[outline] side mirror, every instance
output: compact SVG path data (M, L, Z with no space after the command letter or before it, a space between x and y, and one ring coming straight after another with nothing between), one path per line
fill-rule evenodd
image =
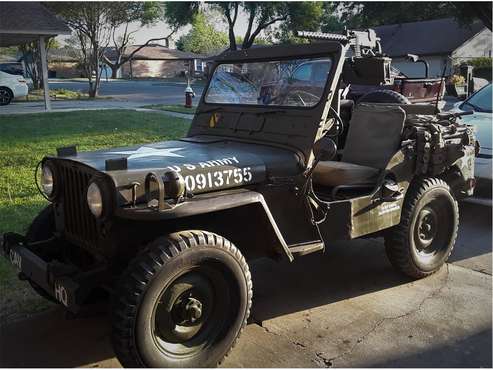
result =
M417 62L419 58L417 55L413 54L407 54L407 58L408 60L413 62Z
M328 137L324 136L314 143L313 151L315 158L315 162L324 161L328 161L334 158L337 153L337 145L333 140Z

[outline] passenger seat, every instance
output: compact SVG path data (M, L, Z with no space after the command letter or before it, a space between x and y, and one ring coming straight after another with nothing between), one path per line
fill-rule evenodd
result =
M358 104L352 115L344 150L340 161L320 161L313 172L313 183L323 186L332 187L342 185L366 185L375 183L379 175L399 148L401 143L401 137L406 117L405 111L398 106L365 104Z

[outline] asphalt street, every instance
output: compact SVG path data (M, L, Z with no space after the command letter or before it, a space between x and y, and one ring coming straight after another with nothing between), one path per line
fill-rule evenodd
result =
M99 93L101 97L111 97L118 100L123 101L143 102L145 104L152 104L156 103L171 104L183 103L184 99L184 91L187 86L185 80L182 82L169 82L161 80L112 80L108 81L102 80L100 91ZM87 91L87 82L78 80L51 80L49 84L51 89L67 89L77 91ZM202 93L203 88L202 85L192 84L192 87L196 94L198 99Z
M382 239L366 239L327 245L325 254L318 253L298 258L294 263L261 260L252 265L254 284L254 303L252 319L237 344L222 366L227 367L492 367L492 280L491 208L462 202L459 238L449 263L435 275L418 281L412 281L396 273L385 258ZM108 316L91 312L88 316L68 320L60 309L54 309L25 320L12 323L0 328L0 367L116 367L120 365L114 357L109 340Z
M184 104L184 91L186 87L186 82L168 82L160 80L139 80L135 81L123 80L102 81L99 95L104 99L88 100L52 100L52 109L57 110L92 109L134 109L145 105L160 104ZM29 102L23 101L15 101L8 105L0 107L0 114L35 113L44 112L44 101ZM79 80L50 80L50 89L66 89L82 92L87 91L88 86L87 81ZM203 91L203 86L195 83L192 87L196 95L193 103L197 103Z

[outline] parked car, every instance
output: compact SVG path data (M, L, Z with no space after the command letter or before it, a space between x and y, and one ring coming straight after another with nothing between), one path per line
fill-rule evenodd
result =
M491 206L492 190L492 156L493 152L492 137L492 127L493 123L492 108L492 84L490 83L472 95L463 102L459 102L454 105L453 111L474 111L474 114L462 117L463 122L474 126L477 130L476 134L480 145L480 151L475 161L475 171L477 182L475 193L476 197L480 199L487 199Z
M18 98L27 96L28 92L28 87L27 82L23 76L14 75L0 71L0 105L8 105L14 98Z
M22 63L18 62L8 62L4 63L0 63L0 71L3 72L13 75L23 76L28 86L29 90L32 90L34 85L33 86L33 81L31 78L27 77Z

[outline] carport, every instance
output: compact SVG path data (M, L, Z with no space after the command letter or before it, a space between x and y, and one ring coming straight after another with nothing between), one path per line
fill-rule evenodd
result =
M46 40L60 34L71 34L70 29L54 14L37 2L0 2L0 47L15 46L30 42L38 42L40 53L45 106L46 111L51 110L49 94L47 58L46 53Z

